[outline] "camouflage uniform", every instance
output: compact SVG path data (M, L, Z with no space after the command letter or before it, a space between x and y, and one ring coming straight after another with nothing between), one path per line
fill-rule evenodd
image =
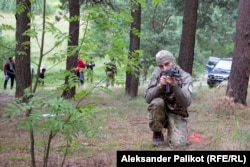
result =
M106 79L106 87L109 87L109 85L114 86L115 80L115 76L117 73L117 69L116 65L112 62L107 62L109 63L105 63L106 66L105 70L107 78Z
M188 117L187 107L191 104L192 78L190 74L186 72L176 65L175 67L179 72L181 76L177 81L176 85L170 87L170 93L166 94L166 86L161 88L158 86L161 74L161 69L158 67L155 68L152 74L152 76L145 93L145 101L149 104L148 108L148 112L149 126L153 132L161 132L163 128L168 128L168 133L167 142L169 146L173 148L187 145L187 137L188 133L187 126L187 122L186 118Z

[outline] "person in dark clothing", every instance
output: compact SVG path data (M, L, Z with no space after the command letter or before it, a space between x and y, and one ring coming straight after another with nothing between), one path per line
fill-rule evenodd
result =
M5 74L4 89L8 88L7 87L7 84L9 79L11 80L11 84L10 89L12 89L14 85L15 75L15 64L13 60L13 57L10 57L8 61L4 64L4 76Z
M93 69L95 65L95 63L91 61L90 63L87 63L87 81L90 81L90 83L93 83Z
M40 67L39 79L39 83L43 86L44 86L44 82L45 74L46 69L44 65L42 65L41 69Z

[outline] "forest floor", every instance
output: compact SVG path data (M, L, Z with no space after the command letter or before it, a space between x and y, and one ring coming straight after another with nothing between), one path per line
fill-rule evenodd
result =
M144 88L140 88L139 94L137 99L131 100L124 95L124 88L116 87L113 90L114 94L105 94L97 91L91 96L87 100L94 103L104 109L96 115L97 122L99 122L101 131L93 138L88 138L83 134L73 141L68 155L64 164L65 167L109 167L116 166L116 154L117 150L144 150L157 151L172 150L167 145L157 148L151 147L152 133L148 126L147 115L147 105L143 97ZM190 138L191 145L186 148L187 151L192 150L250 150L250 108L247 106L234 105L231 100L225 97L225 88L219 88L210 89L205 85L201 83L196 83L193 95L193 100L192 104L189 108L188 124L189 136L198 136L200 140L193 140ZM18 128L18 124L26 116L21 114L13 120L5 117L0 117L0 167L24 167L31 166L31 160L29 150L29 135L27 131ZM60 166L62 159L62 147L66 145L60 134L53 139L48 167L55 167ZM0 91L0 116L4 113L4 109L8 101L14 98L14 91ZM40 155L36 157L37 166L42 166L43 162L43 149L37 149L35 154ZM167 130L164 130L164 136L167 137ZM93 101L97 98L99 99L98 104ZM42 145L38 141L36 145ZM248 103L250 102L248 97Z

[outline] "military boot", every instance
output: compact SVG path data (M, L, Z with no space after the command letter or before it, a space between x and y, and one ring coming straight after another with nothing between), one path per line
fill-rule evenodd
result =
M162 133L163 132L153 132L153 139L152 143L153 147L155 147L160 146L164 144L164 137Z

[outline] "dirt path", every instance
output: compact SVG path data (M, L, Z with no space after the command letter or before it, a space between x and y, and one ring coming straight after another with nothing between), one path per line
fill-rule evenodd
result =
M15 97L12 95L0 93L0 108L4 108L9 100L13 99Z

